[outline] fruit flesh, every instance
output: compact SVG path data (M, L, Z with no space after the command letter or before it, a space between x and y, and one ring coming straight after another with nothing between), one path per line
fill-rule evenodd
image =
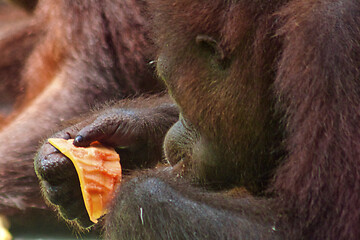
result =
M107 206L111 200L114 194L114 192L121 179L121 168L119 156L113 148L104 146L98 142L94 142L88 147L77 147L73 145L73 139L68 140L57 138L51 138L47 140L63 154L69 158L73 163L76 169L79 179L82 193L86 209L92 222L96 223L100 217L106 213Z

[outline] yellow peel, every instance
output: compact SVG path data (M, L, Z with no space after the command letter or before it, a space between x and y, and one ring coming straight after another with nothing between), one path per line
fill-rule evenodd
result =
M73 163L76 169L79 179L82 193L86 209L88 213L89 217L92 222L97 223L98 219L103 215L106 214L107 206L113 197L116 186L120 183L121 177L121 168L119 156L113 148L104 146L97 142L92 143L89 147L75 147L73 144L73 138L68 140L57 138L51 138L47 141L56 148L63 154L69 158Z

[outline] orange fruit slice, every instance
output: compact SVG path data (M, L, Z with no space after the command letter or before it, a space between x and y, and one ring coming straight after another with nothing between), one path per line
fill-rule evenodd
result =
M56 148L63 154L69 158L73 163L76 169L80 182L81 189L86 209L88 213L89 217L92 222L97 223L98 219L105 214L107 210L107 206L113 197L115 190L121 179L121 168L119 156L113 148L104 146L98 142L94 142L88 147L77 147L73 145L73 139L66 140L59 138L49 138L48 142Z

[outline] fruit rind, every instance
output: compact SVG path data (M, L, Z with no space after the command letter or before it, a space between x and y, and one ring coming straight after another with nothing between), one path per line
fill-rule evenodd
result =
M73 145L73 139L49 138L48 142L56 148L63 154L71 160L74 165L78 175L85 206L91 221L97 223L99 218L105 214L107 210L107 206L111 200L114 194L114 192L121 179L121 168L119 156L113 148L105 146L97 142L92 143L89 147L77 147Z

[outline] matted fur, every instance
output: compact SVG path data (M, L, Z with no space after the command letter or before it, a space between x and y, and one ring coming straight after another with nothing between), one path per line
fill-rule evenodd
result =
M274 174L275 180L269 189L276 196L280 219L279 227L283 229L288 239L358 239L360 235L359 224L360 220L359 174L360 170L358 166L360 133L358 124L360 115L359 72L360 31L358 14L360 6L357 1L298 0L290 1L176 1L152 0L155 23L155 34L160 53L168 57L166 78L170 91L182 110L183 116L193 124L207 139L214 139L217 146L223 144L227 151L241 153L237 155L222 154L222 165L231 156L235 166L244 162L237 173L244 176L249 170L249 164L258 161L259 152L272 150L266 143L273 140L268 136L274 136L275 141L284 138L284 142L274 142L286 151L285 158ZM232 74L218 82L213 72L201 70L203 61L193 47L196 34L208 34L216 39L232 59ZM278 127L265 128L259 133L254 126L265 126L264 121L275 121ZM251 144L251 137L243 136L254 136L259 142L269 132L263 143L256 148ZM256 171L267 171L267 165L258 162L260 166ZM257 152L242 159L240 154L245 152ZM284 134L275 135L277 130L282 130L281 125L285 128ZM276 111L271 110L271 102L275 101ZM269 118L262 115L270 109ZM276 113L283 115L280 122ZM270 101L261 104L268 97ZM167 21L167 25L160 24Z
M291 224L284 230L289 232L289 238L316 239L360 239L360 211L358 207L360 203L360 168L358 164L360 157L360 129L358 123L360 119L360 57L360 20L358 16L360 5L358 1L293 1L278 13L285 22L279 32L284 39L284 46L275 83L276 92L280 96L282 107L286 108L287 128L288 137L286 141L288 156L285 163L277 172L274 190L280 195L281 207L285 209L286 220Z
M306 0L280 1L250 0L149 0L153 21L153 34L158 52L158 73L165 82L171 95L180 109L180 119L170 130L165 139L165 154L174 167L159 167L151 170L134 173L123 180L109 214L105 217L107 238L112 239L336 239L360 239L359 184L360 180L359 155L360 84L359 80L360 28L360 5L358 1ZM44 181L55 181L57 176L46 175L59 167L61 171L69 169L58 165L63 161L46 154L38 163L40 178ZM257 197L245 195L234 197L228 195L228 188L246 186ZM72 198L67 193L57 196L57 200ZM70 186L75 183L70 180L63 185ZM199 36L210 41L197 41ZM212 190L225 190L217 194ZM46 165L50 161L53 167Z
M64 0L39 1L28 29L26 26L13 35L13 49L17 46L16 41L27 42L32 50L31 53L24 54L21 64L17 70L16 75L21 71L21 84L16 84L16 92L19 97L14 108L1 126L0 137L0 213L6 214L30 207L44 207L43 202L40 198L38 183L33 168L33 160L34 154L41 140L52 133L61 123L88 111L95 106L111 100L117 100L144 93L153 93L163 90L162 85L154 78L153 67L149 63L152 58L152 44L148 37L147 30L146 2L139 0L127 0L123 1L101 0L78 1ZM6 39L0 39L0 47L7 48L10 37ZM5 54L12 54L0 50L0 58L5 58ZM16 64L19 55L15 55L12 64ZM36 43L33 43L32 33L36 34Z

